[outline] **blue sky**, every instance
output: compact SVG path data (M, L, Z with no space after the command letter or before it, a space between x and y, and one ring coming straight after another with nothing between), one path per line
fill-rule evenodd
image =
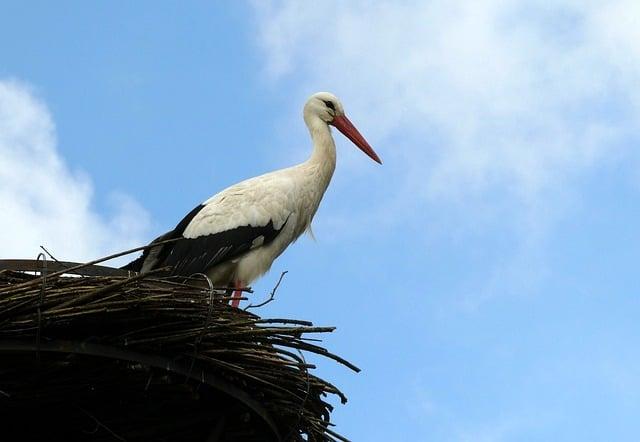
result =
M340 96L348 114L385 162L378 167L338 135L338 168L313 225L317 241L304 237L275 262L271 272L254 285L258 294L268 292L282 270L289 270L277 298L262 314L303 318L339 329L324 343L364 369L359 375L320 360L320 374L334 381L351 399L333 413L339 431L355 440L520 441L576 440L583 441L638 440L640 403L640 300L638 296L640 160L638 148L640 121L640 8L634 1L597 2L486 0L451 2L326 2L310 7L295 1L211 4L207 2L126 4L69 2L3 2L0 29L0 256L33 258L44 243L59 257L71 260L88 259L149 240L174 225L194 205L236 181L303 160L311 147L300 113L307 95L325 89Z

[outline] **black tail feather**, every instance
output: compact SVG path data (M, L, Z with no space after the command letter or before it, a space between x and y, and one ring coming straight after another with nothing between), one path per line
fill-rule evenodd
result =
M120 268L124 270L139 272L141 271L143 263L144 263L145 256L143 255L121 267Z

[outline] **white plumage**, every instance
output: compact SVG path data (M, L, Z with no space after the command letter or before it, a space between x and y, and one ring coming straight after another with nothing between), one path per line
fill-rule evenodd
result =
M298 165L266 174L240 182L216 194L190 212L173 230L157 238L154 242L171 239L176 241L148 249L141 257L123 268L145 272L159 267L172 266L175 274L188 275L195 273L205 273L215 285L243 287L269 270L274 260L309 227L334 172L336 163L336 149L329 125L335 126L369 156L380 164L380 159L346 117L342 105L334 95L324 92L312 95L305 105L303 115L313 141L313 151L308 160Z

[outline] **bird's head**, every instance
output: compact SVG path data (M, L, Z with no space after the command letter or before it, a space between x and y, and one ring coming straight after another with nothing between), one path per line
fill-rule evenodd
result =
M308 100L304 108L305 121L310 117L316 117L328 125L332 125L348 138L369 157L378 163L382 164L381 160L365 139L345 115L343 106L339 99L334 95L328 92L319 92L312 95Z

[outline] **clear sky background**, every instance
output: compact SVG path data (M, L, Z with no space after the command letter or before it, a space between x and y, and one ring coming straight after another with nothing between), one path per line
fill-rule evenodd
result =
M358 376L335 364L320 362L319 374L337 384L351 399L346 406L338 405L333 417L339 431L357 441L636 441L640 432L640 207L640 3L634 0L592 1L437 0L417 2L216 2L0 2L0 257L35 257L42 243L61 259L84 260L143 243L170 228L199 201L242 179L304 160L311 147L301 116L302 104L311 93L327 89L341 98L349 116L385 161L378 167L338 134L338 168L313 225L317 241L305 237L290 248L255 286L258 298L266 294L283 270L289 270L276 300L261 312L267 316L301 318L339 327L324 343L364 369Z

